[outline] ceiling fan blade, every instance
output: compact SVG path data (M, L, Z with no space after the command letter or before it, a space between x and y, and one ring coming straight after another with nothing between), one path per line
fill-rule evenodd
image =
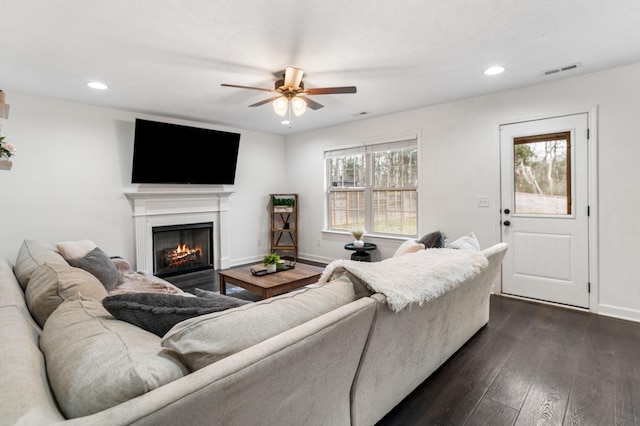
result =
M271 102L281 97L282 96L275 96L256 103L248 106L251 107L255 107L263 105Z
M317 102L316 102L305 96L298 95L297 97L301 98L302 99L306 102L307 106L313 110L315 110L325 107Z
M319 88L314 88L307 89L303 92L310 95L333 94L339 94L356 93L357 90L355 86L347 86L345 87Z
M271 92L275 92L278 93L275 90L271 89L260 88L248 86L235 85L229 84L224 84L224 83L220 86L227 87L238 88L255 90Z
M287 88L291 87L295 90L299 89L302 78L304 71L300 69L292 67L287 67L285 71L284 82L284 86Z

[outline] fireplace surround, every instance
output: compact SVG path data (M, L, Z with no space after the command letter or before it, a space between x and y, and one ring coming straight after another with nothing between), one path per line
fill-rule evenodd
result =
M228 210L230 191L200 190L169 191L165 190L140 190L124 193L132 202L135 232L136 270L154 274L153 228L194 224L212 223L212 260L214 269L228 269L230 260L229 251Z

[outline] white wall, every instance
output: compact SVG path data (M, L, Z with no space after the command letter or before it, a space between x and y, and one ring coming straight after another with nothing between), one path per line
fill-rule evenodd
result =
M599 206L593 205L599 215L599 277L590 277L593 282L599 283L596 309L602 314L640 320L640 226L637 219L640 208L640 166L640 140L638 129L640 114L640 63L611 70L405 112L300 134L288 135L286 142L288 191L300 193L300 250L303 257L319 259L346 258L350 255L342 247L352 240L351 235L322 234L324 205L323 149L370 139L403 134L414 129L421 130L421 173L420 234L439 229L453 239L474 230L483 248L500 241L499 188L499 147L498 124L514 121L588 111L596 106L599 112L598 129ZM378 244L380 257L390 256L398 245L398 241L366 238ZM490 208L480 208L475 205L477 195L489 195Z
M137 186L130 183L131 163L133 148L134 122L136 117L241 133L241 140L235 185L226 187L235 191L230 205L230 254L232 265L261 258L268 249L267 214L268 193L284 191L284 138L280 136L109 109L95 107L11 92L7 94L7 101L11 106L9 120L2 120L2 134L18 147L11 172L0 171L0 254L14 262L23 239L33 239L53 244L60 241L91 239L110 255L120 255L135 263L134 232L131 203L124 195L125 190L134 190ZM257 247L259 237L264 245ZM215 167L215 156L210 163Z
M485 247L500 240L499 193L498 124L519 120L599 109L599 189L599 241L599 271L598 308L600 313L640 320L640 228L636 220L640 206L638 186L640 179L640 142L637 129L640 110L640 64L607 71L352 123L284 138L280 136L174 120L164 121L242 132L237 178L231 209L231 261L234 265L258 259L267 251L268 241L266 208L269 193L288 191L300 193L300 257L322 260L350 257L342 246L353 239L347 235L323 234L324 188L322 149L363 140L403 134L416 129L421 130L421 234L439 228L453 238L474 230ZM24 238L53 242L90 238L108 253L134 259L133 223L131 207L123 192L132 188L130 180L134 117L163 120L163 118L88 106L11 92L6 95L11 107L9 120L2 120L2 134L19 147L11 172L0 171L0 254L13 261ZM390 256L399 243L392 240L372 240L379 244L378 257ZM476 208L476 195L490 196L490 209Z

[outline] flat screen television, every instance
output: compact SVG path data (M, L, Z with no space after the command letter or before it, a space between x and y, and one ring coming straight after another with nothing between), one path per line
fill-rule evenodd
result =
M149 184L234 184L239 146L241 134L152 121L140 119L136 119L135 126L132 172L132 183Z

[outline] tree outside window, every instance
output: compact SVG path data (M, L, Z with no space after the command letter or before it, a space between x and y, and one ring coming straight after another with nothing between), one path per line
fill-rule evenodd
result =
M528 214L571 215L571 136L570 131L552 134L528 136L514 139L514 171L515 213Z

